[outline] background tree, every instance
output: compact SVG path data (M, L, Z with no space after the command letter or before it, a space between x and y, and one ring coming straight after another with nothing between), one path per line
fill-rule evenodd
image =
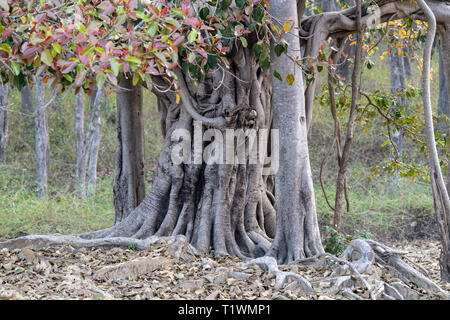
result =
M0 87L0 164L4 163L6 156L6 150L8 135L8 110L9 94L10 86L7 82L7 84L1 84Z
M77 188L79 196L86 196L86 174L88 163L89 162L89 188L93 193L93 187L95 190L95 183L96 167L101 127L100 116L100 108L102 99L104 92L103 88L92 92L90 104L91 115L87 133L84 133L84 129L85 125L84 120L84 91L79 91L76 95L76 102L75 106L76 112L76 136L77 152L76 177L78 185Z

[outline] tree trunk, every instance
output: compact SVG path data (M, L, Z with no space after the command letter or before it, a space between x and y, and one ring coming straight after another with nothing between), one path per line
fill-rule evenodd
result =
M279 142L277 138L278 131L270 131L272 120L272 80L271 71L260 68L252 46L258 39L253 35L248 37L248 45L245 49L240 43L235 46L229 60L229 71L219 69L206 75L205 79L195 91L190 76L176 70L178 88L182 103L178 103L175 91L157 91L168 86L161 78L154 77L154 88L165 129L165 136L153 185L146 198L127 217L117 221L113 227L81 236L86 238L125 237L143 239L153 236L183 235L199 250L207 253L212 247L215 255L233 255L241 258L262 256L267 253L277 257L281 263L323 252L317 220L307 144L303 89L300 73L293 87L276 85L284 99L274 107L277 111L276 122L283 143L290 143L282 150L289 153L288 157L283 156L281 174L274 185ZM123 172L127 159L124 155L133 156L129 137L139 137L126 132L135 132L137 121L130 125L133 110L131 106L140 104L140 88L131 86L131 80L123 79L120 86L130 91L122 90L118 93L119 129L119 146L116 182L120 176L131 177ZM278 63L281 72L286 73L287 58ZM294 45L291 52L298 53L299 42L291 39ZM274 194L277 194L278 209L282 214L276 215ZM284 13L286 18L296 8L290 7ZM286 120L280 119L284 109L288 112ZM279 229L278 237L272 241ZM284 182L292 188L285 187Z
M94 90L91 97L91 116L87 134L84 133L84 93L80 90L76 95L76 126L77 148L77 158L76 171L77 189L79 196L83 197L87 195L92 195L95 189L97 164L98 151L100 140L100 106L103 95L103 89L99 90ZM88 189L86 192L86 173L88 162L89 160L88 185Z
M143 102L142 87L139 85L133 86L131 77L126 78L125 75L119 84L119 89L117 93L118 137L118 143L115 166L114 187L115 223L119 223L123 220L141 203L145 196L144 155L142 113Z
M445 76L445 69L443 60L442 49L440 45L438 49L439 51L439 88L438 111L438 116L443 116L447 117L450 113L449 112L449 101L448 90L446 81ZM443 119L439 118L439 122L438 126L439 130L444 132L448 129ZM450 138L448 135L446 139Z
M48 116L47 109L48 103L45 102L45 87L41 78L35 76L35 147L37 183L37 191L38 197L45 197L47 194L47 187L49 171L50 152L50 148L48 126Z
M432 41L434 38L434 34L436 27L436 23L434 15L423 0L417 0L423 9L425 8L428 21L429 29L435 29L428 32L425 52L424 56L423 95L427 141L430 154L430 177L433 194L434 204L437 220L439 226L442 246L440 261L441 273L441 277L443 281L450 282L450 202L449 195L447 191L449 186L447 179L447 188L443 179L436 147L433 125L430 97L429 81ZM449 90L450 66L450 24L441 24L438 26L441 37L441 42L443 53L442 55L447 87Z
M392 105L391 112L393 119L398 118L397 114L401 111L399 107L406 108L408 102L405 96L401 97L402 91L406 89L406 73L404 65L404 59L398 52L396 48L393 48L390 54L390 78L391 94L397 98L397 105ZM390 154L391 160L395 157L401 157L403 154L403 132L397 128L390 128L391 139L394 145ZM395 171L390 184L394 190L397 188L400 176L398 171Z
M28 84L22 88L21 91L21 103L22 113L25 114L32 114L33 110L33 96L31 86Z
M92 113L97 112L97 115L93 114L91 118L95 120L94 127L94 131L91 145L90 149L89 160L88 175L87 196L92 198L95 194L96 185L97 177L97 168L98 156L101 138L101 123L100 106L103 95L103 90L97 90L95 96L93 94L91 101L91 107Z
M87 152L85 152L84 114L84 93L81 89L76 95L75 109L76 117L75 125L76 133L76 148L77 152L76 169L76 180L77 188L76 186L78 196L82 197L85 193L86 174L87 158Z
M10 85L9 83L0 85L0 165L4 162L6 158L6 150L8 135L8 109Z
M281 74L283 80L290 73L296 73L295 81L292 86L273 78L272 97L273 121L272 128L279 130L280 159L279 170L275 177L275 204L277 208L276 236L270 252L279 261L283 263L310 256L323 252L316 214L315 199L309 157L307 137L307 118L305 109L304 86L301 69L292 62L286 55L281 55L272 67ZM286 21L291 17L295 19L294 24L298 25L297 17L291 14L297 11L295 1L279 1L271 4L271 13L280 21ZM288 55L297 56L300 51L300 43L297 37L290 35L286 35L285 39L289 42Z

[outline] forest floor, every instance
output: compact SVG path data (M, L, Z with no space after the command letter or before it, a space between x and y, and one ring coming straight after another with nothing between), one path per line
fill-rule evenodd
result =
M310 300L348 299L342 295L333 292L329 278L332 271L325 269L313 269L298 265L280 266L280 270L298 273L309 280L317 294L310 296L303 295L298 287L290 283L277 290L274 289L275 276L268 274L256 265L242 269L242 261L236 258L211 258L204 254L182 260L175 260L169 251L167 246L162 244L152 246L151 251L140 251L116 248L110 249L77 249L67 246L54 249L33 250L29 249L0 249L0 299L179 299L211 300L218 299L236 299L255 300L259 299ZM408 258L428 271L430 278L441 286L445 291L450 292L450 283L439 283L439 242L421 240L407 243L390 243L390 247L408 251ZM375 264L379 271L377 276L388 284L399 281L380 266ZM409 284L410 288L417 291L417 299L426 300L439 298ZM352 287L353 292L365 299L369 299L369 292L363 285ZM122 274L116 270L120 263L125 263L128 267ZM145 261L145 268L139 267L140 262Z

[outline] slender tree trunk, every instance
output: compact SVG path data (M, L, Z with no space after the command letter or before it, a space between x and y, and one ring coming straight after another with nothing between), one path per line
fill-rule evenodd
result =
M92 115L92 119L95 121L94 126L94 131L91 145L90 149L89 160L88 175L87 196L91 197L95 195L95 191L97 178L97 170L98 156L101 138L101 121L100 108L101 102L103 95L103 90L97 90L95 96L93 95L91 102L91 107L92 113L98 113Z
M84 93L80 90L76 95L76 125L77 147L77 153L76 176L78 193L80 197L88 196L93 194L95 190L98 152L100 140L100 106L103 94L103 89L99 90L95 90L92 94L91 101L91 115L87 133L84 133ZM86 174L88 163L89 160L88 185L87 192L86 190Z
M295 80L292 86L273 78L272 83L272 93L273 123L271 128L279 130L280 159L279 170L275 177L275 201L277 209L276 236L269 254L275 256L279 262L289 262L301 258L314 255L323 251L321 243L316 213L315 200L309 156L307 137L307 118L305 109L304 86L301 71L287 56L281 55L272 67L280 73L284 80L288 74L295 73ZM271 4L271 13L280 21L286 21L290 18L295 19L294 24L298 25L297 16L292 14L297 12L296 1L278 1ZM298 38L292 35L286 35L286 39L289 43L288 54L294 56L299 55L300 45Z
M441 45L440 49L443 51L441 56L442 58L442 71L443 69L442 79L446 86L446 88L440 88L440 104L439 110L446 112L447 119L450 120L450 105L448 99L448 92L450 92L450 81L447 79L450 79L450 23L445 25L439 25L439 30L441 38ZM446 127L447 139L447 144L450 144L450 125L448 122ZM447 190L450 190L450 170L447 170ZM441 97L442 92L442 99ZM444 102L447 101L447 103Z
M0 85L0 165L4 162L6 158L6 149L8 137L8 113L9 93L10 89L9 87L9 83Z
M434 204L437 220L440 230L442 247L440 263L442 280L446 281L450 281L450 200L440 166L435 140L434 128L432 114L430 86L431 53L436 31L436 20L434 15L424 0L417 0L418 4L424 12L428 22L428 32L424 50L422 82L425 125L429 152L430 170L430 180L433 193ZM450 24L439 25L443 52L443 59L447 86L449 85L450 67L449 55L450 51Z
M84 118L84 93L81 89L75 96L76 100L75 106L76 118L75 126L76 132L76 148L77 152L76 173L76 178L77 190L78 196L82 197L85 193L86 177L87 156L89 155L85 151L85 147Z
M35 146L36 150L35 154L36 158L37 189L38 197L45 197L47 194L47 189L50 161L50 149L48 125L48 116L47 109L48 103L45 102L45 87L41 78L35 76Z
M439 88L438 111L438 116L443 116L447 117L449 114L449 101L448 90L445 75L445 69L443 60L442 49L440 45L438 49L439 51ZM438 126L439 130L444 131L444 133L447 129L447 125L443 119L439 118L439 122ZM450 137L447 137L447 141L450 138Z
M397 114L402 111L398 107L407 107L407 98L401 96L402 92L406 87L406 74L404 64L404 59L397 51L395 47L390 54L390 78L391 94L397 97L397 105L393 105L391 109L392 118L397 119ZM403 154L403 132L396 128L390 128L390 133L392 141L394 145L393 149L390 154L391 159L395 157L401 157ZM400 176L398 171L396 170L390 184L394 190L397 188Z
M33 112L33 95L31 87L28 83L27 85L22 88L21 91L21 101L22 113L25 114L32 114Z
M346 175L354 133L354 125L355 121L360 89L359 87L362 51L362 41L361 18L361 0L356 0L356 7L357 11L356 15L357 35L356 51L352 76L352 98L348 123L345 144L342 153L342 157L338 160L339 168L336 185L335 208L333 224L338 231L341 231L342 225L342 217L343 197L346 186Z
M141 86L133 86L131 77L126 78L125 75L119 84L120 88L117 94L118 134L118 144L116 158L115 169L114 186L115 224L126 218L141 202L145 196L144 155L142 114L143 98Z

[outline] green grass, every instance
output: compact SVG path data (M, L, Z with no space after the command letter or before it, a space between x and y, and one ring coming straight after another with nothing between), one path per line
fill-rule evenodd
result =
M49 196L45 199L38 199L36 195L33 116L21 114L20 93L13 89L10 97L9 136L6 164L0 165L0 238L14 237L20 235L36 233L40 234L55 233L69 234L96 230L111 226L114 220L114 213L112 183L117 140L115 95L110 96L102 106L102 139L99 154L97 187L95 197L88 199L76 197L74 183L76 156L74 100L73 92L62 96L55 108L50 108L49 124L51 157L49 187ZM151 185L158 155L161 148L160 126L155 97L147 91L144 95L145 153L146 181L147 191ZM89 121L88 97L85 103L85 120Z
M34 191L20 186L21 180L7 175L9 170L3 170L0 174L0 181L9 181L9 183L0 185L0 236L7 238L26 234L69 233L77 233L98 230L112 225L114 220L114 212L111 176L99 180L95 197L88 199L81 199L74 194L54 189L50 189L51 196L45 199L38 199Z

